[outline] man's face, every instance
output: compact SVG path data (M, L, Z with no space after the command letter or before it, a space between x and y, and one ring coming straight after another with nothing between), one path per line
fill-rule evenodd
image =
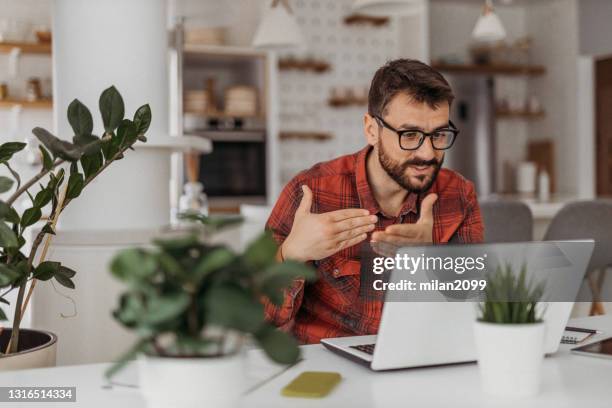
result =
M397 184L410 191L420 193L429 189L433 183L443 163L444 157L444 151L434 149L430 138L426 137L421 146L416 150L404 150L400 148L398 135L391 130L380 126L376 120L370 116L366 115L365 126L369 144L374 146L374 153L377 154L382 168ZM436 110L425 103L414 102L411 97L404 93L400 93L389 102L383 116L383 120L392 127L399 131L403 130L416 129L426 132L431 132L437 129L448 127L449 119L449 105L444 102L439 104Z

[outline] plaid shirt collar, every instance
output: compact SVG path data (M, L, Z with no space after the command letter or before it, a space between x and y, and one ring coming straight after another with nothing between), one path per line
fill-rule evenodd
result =
M383 213L383 212L378 203L374 197L367 178L367 158L369 153L374 149L369 145L358 152L355 164L355 173L357 192L361 207L368 210L372 214L380 214L388 218L395 218ZM400 216L404 216L410 212L417 214L417 207L419 195L410 191L403 204L400 212Z

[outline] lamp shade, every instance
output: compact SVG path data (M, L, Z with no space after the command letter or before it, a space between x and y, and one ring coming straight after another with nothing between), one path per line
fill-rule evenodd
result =
M500 19L493 9L490 4L486 4L476 24L472 33L472 37L476 40L484 42L493 42L502 40L506 38L506 31Z
M303 37L298 23L294 15L282 4L277 4L271 8L267 9L256 32L253 42L253 46L260 48L271 49L286 49L303 45Z
M355 0L352 10L355 13L374 16L389 17L418 15L423 9L423 0Z

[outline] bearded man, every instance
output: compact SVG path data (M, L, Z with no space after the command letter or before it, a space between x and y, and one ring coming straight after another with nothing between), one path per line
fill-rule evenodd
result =
M364 116L364 130L367 146L358 152L315 165L294 177L283 190L266 225L279 245L277 259L310 262L317 270L318 280L310 285L298 278L286 293L283 305L277 307L265 301L266 317L278 326L293 333L301 343L317 343L322 338L375 334L379 326L383 301L364 297L360 289L360 250L363 245L391 245L395 247L453 242L470 243L483 241L483 225L473 184L454 171L442 168L445 151L453 146L459 132L450 120L450 110L454 95L448 83L441 74L422 62L406 59L390 61L376 72L369 91L368 111Z

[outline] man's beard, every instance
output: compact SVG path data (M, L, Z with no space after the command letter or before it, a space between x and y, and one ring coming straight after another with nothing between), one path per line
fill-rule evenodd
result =
M393 161L385 152L381 142L378 142L378 152L380 164L389 176L397 183L408 191L419 194L429 190L433 184L442 166L444 160L444 156L439 162L436 158L427 161L418 159L405 161L407 162L400 163ZM430 165L434 166L434 170L429 180L421 186L416 186L410 181L410 177L405 173L409 166L422 166L424 165ZM417 177L423 182L427 176Z

